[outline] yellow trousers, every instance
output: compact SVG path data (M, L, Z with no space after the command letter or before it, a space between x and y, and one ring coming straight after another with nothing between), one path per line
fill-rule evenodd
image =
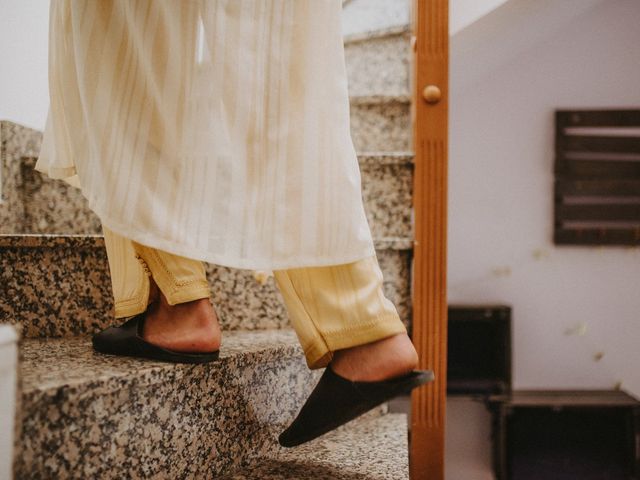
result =
M375 255L354 262L330 266L297 268L274 271L274 278L284 300L290 320L304 351L308 366L313 369L325 367L330 361L334 351L368 343L397 334L407 332L394 305L382 292L383 275ZM145 311L148 305L152 277L170 305L210 297L210 289L202 261L179 256L141 244L119 235L103 226L106 248L110 267L116 318L128 317Z

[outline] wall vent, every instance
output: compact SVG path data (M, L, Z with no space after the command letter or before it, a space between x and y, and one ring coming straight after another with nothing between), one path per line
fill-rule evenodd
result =
M554 243L572 245L640 245L640 110L556 110L556 139L554 171L555 175L554 196Z

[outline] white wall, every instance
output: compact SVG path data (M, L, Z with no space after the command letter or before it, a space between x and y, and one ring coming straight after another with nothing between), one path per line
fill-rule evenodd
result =
M553 246L552 241L552 168L554 156L554 108L640 107L640 11L638 0L615 0L604 2L575 18L563 29L462 89L452 82L450 119L449 300L453 302L503 302L514 306L514 388L610 388L617 384L640 396L640 248ZM451 52L454 71L464 75L464 65L455 65L455 51ZM599 352L605 353L599 362L593 357Z
M9 120L42 130L45 123L48 105L48 67L47 63L48 47L48 22L49 2L45 0L0 0L0 119Z

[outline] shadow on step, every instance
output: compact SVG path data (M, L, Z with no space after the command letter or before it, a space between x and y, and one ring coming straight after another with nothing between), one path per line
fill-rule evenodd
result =
M262 462L249 473L244 473L234 474L226 478L226 480L248 480L258 478L264 480L287 479L296 479L300 480L309 479L320 480L324 479L345 480L362 480L371 478L369 474L346 471L338 465L328 465L308 463L299 461L289 461L270 459Z

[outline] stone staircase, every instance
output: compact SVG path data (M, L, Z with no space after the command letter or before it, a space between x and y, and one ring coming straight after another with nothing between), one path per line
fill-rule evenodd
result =
M278 447L276 435L292 420L320 374L308 371L273 278L260 272L207 265L213 300L225 332L220 361L205 365L181 365L104 356L92 352L89 335L111 324L113 307L108 267L100 223L77 190L63 182L50 180L32 169L40 149L41 133L5 120L0 122L2 199L0 206L0 322L12 324L21 332L19 386L14 472L16 478L227 478L240 479L371 478L408 479L407 427L404 415L388 414L385 406L311 443L289 450ZM406 26L386 26L375 31L351 34L344 38L351 96L352 136L359 154L364 202L384 277L384 289L408 326L411 319L410 275L413 239L411 213L413 158L410 149L410 101L408 85L409 32ZM346 10L359 7L357 0L345 6Z

